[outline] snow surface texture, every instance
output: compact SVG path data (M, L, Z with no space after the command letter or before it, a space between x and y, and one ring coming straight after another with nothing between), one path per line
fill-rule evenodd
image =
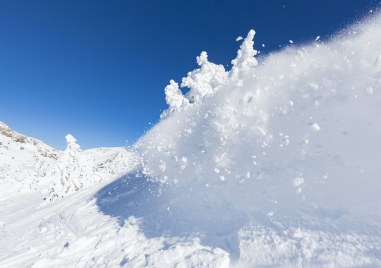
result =
M40 267L63 266L90 267L118 266L135 267L228 267L278 266L285 267L368 267L381 266L381 164L381 18L374 18L369 22L356 26L327 43L322 43L319 38L312 44L301 46L293 44L284 50L257 60L253 40L255 32L251 31L243 41L230 71L208 61L206 51L196 58L199 68L189 73L182 81L181 87L189 87L189 92L183 95L178 84L172 80L165 90L169 109L162 114L162 120L135 144L135 153L140 156L139 161L124 160L129 168L110 184L100 183L77 191L55 202L42 202L42 192L18 193L16 180L34 181L36 177L24 163L20 171L29 170L25 177L17 177L17 172L4 174L8 169L3 167L3 185L0 189L0 267L31 266ZM76 189L81 172L71 170L82 153L72 138L68 137L67 151L56 153L65 172L76 175L68 181L62 176L57 177L62 188L54 188L56 193L62 193L62 189ZM22 152L12 138L12 149L1 155L11 166L10 154L17 158L27 152L39 152L35 147ZM87 152L87 156L104 163L98 148ZM56 165L49 156L45 165ZM86 171L85 164L79 164Z

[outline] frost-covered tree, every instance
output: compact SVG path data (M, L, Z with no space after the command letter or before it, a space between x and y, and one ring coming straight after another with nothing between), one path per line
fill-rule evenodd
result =
M67 146L66 150L64 151L66 152L73 155L77 155L81 150L79 145L76 142L78 141L70 134L68 134L64 137L66 138Z
M222 87L226 85L230 81L240 80L242 76L252 70L258 63L255 57L258 53L254 48L254 42L255 30L250 30L247 36L243 41L237 53L237 57L231 62L233 66L229 72L225 71L224 66L215 64L209 61L208 58L207 52L203 51L197 58L197 62L200 67L187 74L187 76L182 79L181 87L189 87L189 92L184 96L181 91L178 84L175 81L171 80L169 85L165 89L166 101L170 108L162 114L162 118L166 116L170 113L180 110L190 103L200 103L204 97L211 96Z
M240 72L245 73L251 70L256 66L258 65L258 62L255 57L257 55L257 51L254 48L254 41L255 32L254 30L250 30L247 36L242 43L239 50L237 52L237 57L233 60L231 62L233 66L230 72L229 73L229 77L232 79L237 79Z
M170 84L166 86L165 90L166 100L166 101L170 108L170 112L177 111L175 110L180 110L183 106L188 104L189 102L180 91L179 86L174 80L170 80Z
M191 102L198 102L206 96L210 96L216 92L220 86L225 84L227 79L227 74L223 65L219 65L209 62L207 52L203 51L196 59L198 64L201 67L188 73L187 77L183 78L181 86L184 87L188 87L190 90L186 96Z
M60 181L55 184L50 195L50 201L53 201L57 199L62 197L70 192L74 192L81 188L82 185L79 179L82 175L82 169L80 161L80 146L76 143L76 139L69 133L66 137L67 146L64 152L57 170L60 174Z
M206 96L214 94L219 87L225 84L228 77L227 73L222 65L217 65L208 61L208 56L206 52L202 52L196 59L200 68L194 70L188 73L188 75L182 79L181 87L187 87L191 90L184 96L181 91L178 84L175 81L171 80L169 85L167 85L165 89L166 101L170 108L161 115L164 117L169 113L180 110L190 103L198 103Z
M78 178L81 174L80 173L80 162L79 155L81 150L79 145L76 143L77 141L71 134L67 134L65 138L66 138L67 146L66 150L64 151L63 172L64 176L63 180L69 183L68 186L74 188L74 190L78 190L80 186L80 183L78 182Z

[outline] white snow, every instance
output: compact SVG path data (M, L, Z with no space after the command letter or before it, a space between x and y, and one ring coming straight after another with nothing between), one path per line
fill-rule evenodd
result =
M311 126L311 128L315 131L320 131L320 126L316 123L312 123Z
M229 253L232 261L244 266L261 265L289 266L314 265L343 266L380 265L381 242L380 231L381 213L378 209L381 203L377 189L381 189L381 166L377 163L381 156L381 93L381 76L374 64L381 48L380 20L376 19L351 31L351 35L341 36L323 44L289 48L261 59L261 64L257 64L252 40L255 32L251 31L243 43L231 71L226 71L228 79L209 95L205 95L203 99L177 111L157 125L136 144L136 149L142 156L146 174L158 183L164 176L170 190L170 201L173 221L167 222L165 231L176 229L177 222L190 222L186 235L197 233L205 245L222 248ZM184 155L188 160L185 166L177 160ZM165 163L165 171L158 169L160 163Z
M178 85L174 80L170 80L170 84L165 88L166 101L170 108L171 113L172 112L180 109L190 101L184 97L181 92Z
M381 52L381 19L376 17L327 42L288 48L257 60L253 41L255 33L252 29L243 41L230 70L209 61L205 51L197 59L199 68L188 73L182 80L181 87L189 87L189 92L183 95L177 83L171 80L165 91L168 110L163 113L162 120L135 144L133 153L123 148L104 148L81 151L74 137L67 135L68 147L64 152L57 151L39 141L15 133L4 124L0 124L0 267L113 267L117 266L134 267L251 267L255 266L288 267L381 267L381 178L381 73L378 65Z
M3 123L0 123L0 183L11 183L17 187L18 191L25 192L38 191L46 195L45 197L52 201L62 197L69 193L115 178L124 174L133 168L138 161L136 156L131 152L125 148L101 148L81 151L80 146L76 143L76 139L70 134L66 135L67 146L66 150L62 152L52 148L40 141L32 138L27 137L16 132Z

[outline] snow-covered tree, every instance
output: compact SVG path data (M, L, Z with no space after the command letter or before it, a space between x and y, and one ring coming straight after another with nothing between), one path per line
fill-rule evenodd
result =
M250 30L247 36L242 43L239 50L237 52L237 57L233 60L231 62L233 66L230 72L229 73L230 78L233 79L237 79L238 77L238 73L240 72L244 73L249 71L259 64L255 57L257 55L257 51L254 48L254 41L255 32L254 30Z
M174 80L170 80L170 84L166 86L165 90L166 100L166 101L170 108L170 112L177 111L175 110L180 110L183 106L187 105L189 102L184 96L181 91L180 92L179 85Z
M231 62L233 66L229 72L225 71L224 66L215 64L209 61L208 58L207 52L203 51L197 58L197 62L200 67L188 73L187 76L182 79L181 87L187 87L191 90L184 96L181 91L178 84L175 81L171 80L169 85L165 89L166 101L170 108L161 115L164 117L169 113L180 110L189 103L200 103L204 97L211 96L223 86L227 85L228 81L232 81L239 80L242 74L244 74L248 72L258 65L256 58L257 52L254 48L254 42L255 30L250 30L247 36L242 43L239 50L237 52L237 57Z
M76 191L82 187L82 183L80 182L80 178L82 175L82 169L80 161L80 146L76 143L76 139L69 133L66 137L67 146L62 158L58 167L58 171L60 174L60 181L54 185L49 199L52 201L62 197L68 193Z
M66 152L72 154L77 154L81 151L80 147L76 142L78 141L70 134L68 134L64 137L66 138L67 146L65 153Z
M206 96L210 96L216 92L220 86L225 84L227 79L227 74L223 65L219 65L209 62L207 52L203 51L196 59L198 64L201 67L188 73L187 77L183 77L181 86L190 88L189 93L185 96L192 102L198 102Z

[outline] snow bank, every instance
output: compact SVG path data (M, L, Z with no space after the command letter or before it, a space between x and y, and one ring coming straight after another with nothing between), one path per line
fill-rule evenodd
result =
M349 232L363 233L372 232L378 234L377 239L352 256L350 248L343 249L335 248L325 260L319 258L319 252L330 252L325 245L318 245L303 256L296 256L290 251L283 251L277 243L272 250L286 259L295 261L299 258L324 262L331 261L339 265L357 265L371 263L376 259L367 256L368 246L377 248L376 253L381 256L380 237L377 231L381 220L380 212L374 209L381 205L379 194L381 187L381 97L381 18L374 18L369 22L352 28L340 36L324 44L318 40L313 44L301 46L296 45L257 61L253 40L255 32L251 30L242 44L230 71L225 71L223 66L210 63L204 51L196 60L201 67L187 74L181 84L191 90L184 96L174 81L166 88L167 101L170 107L164 114L162 121L137 142L135 147L144 160L144 173L154 181L169 188L171 201L168 201L171 213L172 221L173 228L178 228L178 222L183 222L195 232L209 237L206 241L230 235L227 240L209 244L221 247L237 255L241 252L253 252L254 248L238 246L244 242L232 242L232 235L253 222L273 231L278 230L306 229L302 239L312 239L320 231L328 236L327 241L336 241L326 231L345 236ZM259 255L247 257L250 262L258 263L260 253L254 253ZM291 239L294 235L283 233L280 239ZM264 257L261 264L275 263ZM334 254L346 255L341 260L335 259Z

